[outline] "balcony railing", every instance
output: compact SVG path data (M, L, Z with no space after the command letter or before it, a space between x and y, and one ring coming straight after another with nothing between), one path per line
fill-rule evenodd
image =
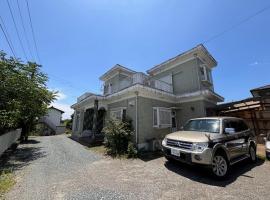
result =
M133 84L137 84L138 83L152 88L161 90L166 92L173 93L173 88L172 84L170 84L166 82L156 79L153 78L144 74L145 73L137 73L133 75Z
M121 90L125 88L129 87L136 84L140 84L151 88L160 90L166 92L173 93L173 85L163 81L156 79L153 78L143 73L139 72L134 74L130 80L130 78L124 79L122 79L122 83L119 82L118 84L119 84L117 88L118 88L118 91ZM113 93L117 91L112 91L112 86L106 86L108 87L104 87L104 95L108 95Z

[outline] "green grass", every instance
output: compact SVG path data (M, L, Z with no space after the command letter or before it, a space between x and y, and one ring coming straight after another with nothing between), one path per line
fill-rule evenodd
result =
M87 149L92 151L96 153L101 155L105 155L109 156L113 158L120 159L128 159L128 155L126 154L118 155L114 155L116 156L108 154L107 151L106 147L103 145L99 145L97 146L93 146L87 147Z
M99 154L106 155L106 151L107 153L105 146L104 145L101 145L97 146L91 146L86 148L88 149L95 152Z
M0 199L3 198L5 193L9 191L11 187L15 184L15 181L14 176L11 170L6 170L4 171L0 171Z

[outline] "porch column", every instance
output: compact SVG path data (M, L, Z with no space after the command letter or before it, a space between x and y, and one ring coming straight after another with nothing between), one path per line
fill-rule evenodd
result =
M94 109L93 120L93 124L92 133L93 133L92 135L93 139L94 139L97 132L97 124L98 110L98 101L99 100L95 99L94 104Z
M72 128L72 132L73 134L77 131L75 130L77 119L77 112L75 109L73 115Z
M83 130L84 114L84 110L81 110L80 113L79 121L79 125L78 130L79 134L81 134Z

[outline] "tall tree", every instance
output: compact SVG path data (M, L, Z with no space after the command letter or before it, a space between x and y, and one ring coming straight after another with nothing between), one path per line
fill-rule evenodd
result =
M22 140L27 140L29 132L32 130L35 124L40 117L46 114L48 105L52 102L55 98L56 93L49 91L46 85L49 77L41 71L41 66L35 63L28 62L26 64L12 58L7 58L6 54L0 51L0 131L3 132L9 129L20 127L22 128Z

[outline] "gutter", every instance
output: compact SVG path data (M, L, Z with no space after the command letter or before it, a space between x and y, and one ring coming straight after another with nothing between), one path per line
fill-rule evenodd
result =
M136 114L136 118L135 123L136 128L135 130L135 134L136 140L135 138L137 147L138 145L138 141L139 143L138 136L138 92L137 91L135 92L136 96L136 112L135 110Z

